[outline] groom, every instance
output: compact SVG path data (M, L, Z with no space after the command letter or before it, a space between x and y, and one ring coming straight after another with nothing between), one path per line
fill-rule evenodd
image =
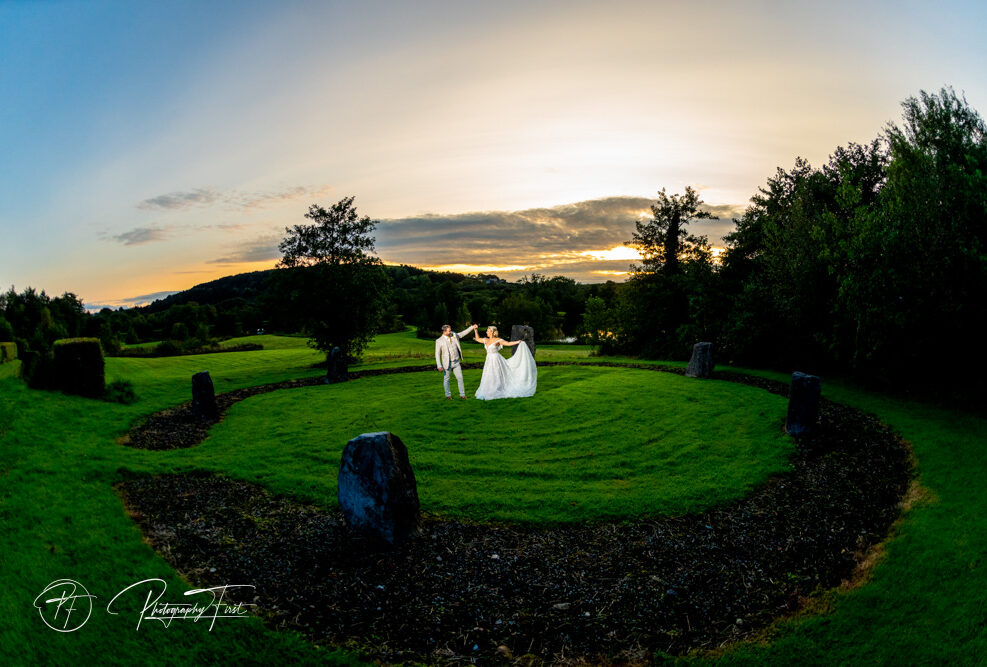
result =
M459 339L478 328L475 324L458 333L454 333L449 324L444 324L441 329L443 334L435 342L435 353L437 368L444 373L444 389L446 398L451 400L450 385L450 373L454 374L457 380L461 399L466 399L464 384L461 367L463 356Z

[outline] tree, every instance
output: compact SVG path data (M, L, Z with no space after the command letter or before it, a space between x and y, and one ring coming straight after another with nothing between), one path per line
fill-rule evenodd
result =
M376 333L388 298L389 284L380 260L373 255L375 240L372 234L377 223L366 216L359 218L353 197L345 197L327 209L313 204L304 216L314 223L286 228L286 235L278 245L283 257L278 265L281 274L280 289L301 325L311 336L310 344L329 356L333 347L338 347L351 360L357 359Z
M668 195L664 188L658 193L657 201L651 206L652 218L646 221L635 221L636 230L628 244L637 248L643 257L641 264L632 266L631 290L625 295L629 310L635 315L624 320L620 334L628 351L656 357L676 357L686 354L712 316L701 309L712 300L705 298L689 298L703 292L713 270L711 254L707 237L687 234L686 224L695 220L717 218L701 208L703 203L695 191L687 186L683 195Z
M603 298L591 296L587 299L582 319L582 325L585 342L596 348L597 354L602 355L614 354L617 348L616 317L613 310L609 308Z
M727 358L741 363L762 364L820 372L852 371L869 381L893 385L961 389L968 395L983 394L987 367L983 354L969 355L961 365L945 366L928 362L965 341L978 341L987 327L987 176L987 123L949 87L933 94L924 92L903 102L903 124L888 124L882 137L870 143L838 148L820 170L799 159L788 173L782 169L761 188L727 240L729 247L719 275L732 304L721 337Z
M860 339L870 362L881 367L917 369L934 378L939 371L927 361L958 342L982 340L987 318L983 305L987 299L987 124L965 99L946 86L937 94L924 92L903 102L903 126L889 125L886 131L890 160L877 214L870 217L861 244L875 260L871 283L857 303L859 316L869 324ZM987 365L982 354L975 354L963 372L967 382L982 377Z
M683 195L667 195L664 188L659 192L657 201L651 205L652 219L647 221L636 221L636 230L630 244L638 248L643 257L642 265L634 270L641 272L661 272L666 276L677 275L680 271L680 258L683 253L693 252L695 246L701 243L701 238L687 234L686 225L692 221L702 219L718 219L714 215L699 208L703 203L691 186L687 186Z
M286 268L305 266L371 265L380 264L380 260L368 253L374 253L375 238L371 235L377 223L366 216L359 218L352 196L341 199L328 210L316 204L311 205L304 217L312 220L315 224L294 226L286 229L288 235L278 244L283 256L278 266Z

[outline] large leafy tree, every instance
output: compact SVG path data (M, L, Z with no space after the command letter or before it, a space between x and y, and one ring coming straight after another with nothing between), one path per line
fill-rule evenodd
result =
M641 263L634 266L624 312L632 315L625 318L621 328L626 335L625 346L629 352L662 357L678 357L686 354L696 339L706 337L706 324L712 317L708 310L712 307L713 271L711 250L706 236L689 234L686 225L697 220L716 218L702 207L703 203L696 191L687 185L684 194L667 194L664 187L651 207L652 215L650 220L636 221L633 237L628 244L637 248L643 257Z
M656 202L651 205L652 219L644 221L636 221L636 230L630 243L640 251L643 257L642 265L635 270L639 273L651 273L660 272L667 276L678 275L681 271L680 264L684 254L691 256L704 245L709 245L705 237L690 235L686 227L692 221L703 219L717 219L711 213L701 208L703 203L698 194L691 186L687 186L683 195L668 195L664 187L659 191Z
M723 341L729 359L757 361L769 358L775 365L795 365L813 369L830 364L847 362L853 355L855 328L847 313L847 301L841 297L849 280L858 279L867 268L857 243L862 211L874 206L884 175L886 153L877 141L865 146L853 144L837 149L823 169L815 169L799 157L790 171L780 169L754 197L734 232L727 236L728 249L721 274L725 290L732 295L730 314L724 326Z
M730 247L719 275L725 289L733 298L722 336L730 359L789 368L854 371L868 378L895 384L965 387L968 395L983 390L987 368L983 355L973 354L959 365L929 363L962 342L978 340L987 326L987 172L987 126L975 110L949 87L935 93L922 93L903 102L903 123L888 125L883 136L869 144L838 148L820 170L799 159L791 171L780 170L755 197L727 241Z
M882 365L905 364L921 367L948 345L982 339L987 322L984 306L987 301L987 124L965 100L948 87L935 94L924 92L903 102L903 125L889 125L886 134L890 157L878 212L869 218L862 244L874 259L874 278L859 304L861 316L871 325L863 340L872 361ZM976 355L967 371L982 378L987 366L981 353Z
M377 332L380 320L388 302L389 284L381 262L374 254L375 239L372 234L377 223L366 216L359 216L352 197L345 197L328 208L313 204L304 216L313 223L290 226L278 247L283 254L278 266L282 269L279 283L288 307L298 322L311 337L310 343L328 356L336 346L352 360L358 358Z

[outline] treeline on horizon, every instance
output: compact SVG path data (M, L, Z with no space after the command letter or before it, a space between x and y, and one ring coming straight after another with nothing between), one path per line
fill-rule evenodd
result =
M17 340L22 359L26 350L48 350L55 339L82 336L98 337L109 355L125 353L124 346L151 341L168 343L167 350L176 352L208 346L220 339L249 335L261 330L271 333L303 333L304 317L284 294L278 277L285 273L311 271L310 266L290 269L273 269L229 276L195 286L141 307L114 310L109 307L90 315L81 300L71 292L55 298L31 288L18 293L12 288L0 297L0 339ZM402 331L409 325L416 326L421 337L437 337L442 323L462 328L473 322L487 324L526 323L534 327L542 341L580 335L585 301L593 295L611 300L618 286L611 282L604 284L581 284L560 275L551 278L535 274L513 283L494 276L429 271L412 266L381 266L389 286L388 304L379 317L378 333Z
M727 250L716 262L704 237L688 234L689 221L704 217L697 195L688 187L684 196L659 194L652 219L627 232L645 257L626 283L581 284L564 277L531 276L515 284L493 277L431 272L407 266L384 266L391 293L378 325L379 332L399 331L411 323L423 337L434 336L441 324L530 324L542 341L573 335L596 346L599 352L666 359L686 359L695 341L713 341L717 362L770 368L851 375L883 386L944 387L983 392L987 360L980 347L987 321L987 130L980 115L950 88L905 100L901 125L890 124L870 144L839 146L820 168L798 159L790 170L780 168L759 190L727 239ZM122 343L171 340L178 351L257 331L299 332L305 317L288 307L270 278L277 272L307 270L299 268L241 274L203 284L144 307L88 314L74 294L51 298L32 289L0 295L0 339L16 340L21 356L49 348L55 338L84 335L99 337L108 353L118 352Z

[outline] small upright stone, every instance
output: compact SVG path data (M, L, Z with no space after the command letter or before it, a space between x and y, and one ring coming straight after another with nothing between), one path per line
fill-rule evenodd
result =
M328 361L326 382L330 384L334 383L343 382L348 379L348 372L346 357L338 346L332 348Z
M421 530L420 506L415 477L409 461L407 449L398 436L388 432L361 434L348 442L343 452L338 475L338 500L347 524L356 531L392 545L399 544L420 534Z
M821 390L821 381L819 377L795 371L792 376L792 380L786 424L786 432L791 435L801 435L807 433L813 429L818 421Z
M692 356L685 373L686 377L701 378L707 378L711 377L714 367L714 363L712 357L712 344L709 342L698 342L693 347Z
M510 341L522 340L526 343L533 357L535 354L535 350L534 331L532 327L525 325L513 325L511 333ZM512 357L515 352L516 354L517 347L515 346L512 350Z
M218 409L215 397L214 386L208 371L204 371L192 375L192 404L193 414L196 419L200 421L218 419Z

